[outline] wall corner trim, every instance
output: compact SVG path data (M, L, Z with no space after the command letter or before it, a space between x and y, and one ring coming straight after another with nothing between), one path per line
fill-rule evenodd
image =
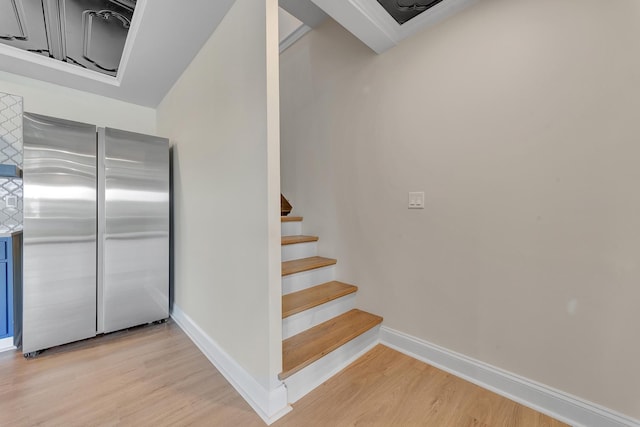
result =
M312 30L312 28L304 24L300 26L279 43L279 52L281 53L284 51L307 33Z
M262 419L268 426L292 410L288 403L286 386L282 383L274 390L267 390L260 384L210 337L184 312L174 303L171 316L176 323L210 361Z
M544 385L503 370L404 333L382 326L380 330L380 343L436 367L547 415L576 427L640 427L640 422L627 416Z

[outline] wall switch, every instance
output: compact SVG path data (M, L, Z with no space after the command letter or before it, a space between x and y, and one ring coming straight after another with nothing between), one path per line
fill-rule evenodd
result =
M5 199L5 207L10 208L16 208L17 206L17 197L15 196L6 196Z
M409 201L408 208L411 209L424 209L425 192L409 192Z

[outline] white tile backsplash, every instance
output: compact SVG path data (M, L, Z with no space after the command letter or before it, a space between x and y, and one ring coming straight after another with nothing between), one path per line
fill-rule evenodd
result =
M23 165L23 134L22 127L23 101L21 97L0 92L0 163L18 165L21 169ZM22 179L0 177L0 233L9 232L22 229L23 219L23 190ZM6 207L6 196L15 196L17 200L17 207Z

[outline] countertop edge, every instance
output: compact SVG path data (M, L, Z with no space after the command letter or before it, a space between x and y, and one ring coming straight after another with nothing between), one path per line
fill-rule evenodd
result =
M16 230L16 231L0 233L0 238L14 237L15 236L23 233L23 230Z

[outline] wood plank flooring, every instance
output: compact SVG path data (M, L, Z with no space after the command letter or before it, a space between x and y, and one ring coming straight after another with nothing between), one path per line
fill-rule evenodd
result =
M309 425L318 426L378 426L383 427L402 426L449 427L557 427L566 425L537 412L382 345L378 345L354 363L293 405L293 412L272 425L276 427Z
M263 422L175 324L170 323L137 328L49 350L33 360L25 360L19 352L0 353L0 426L137 426L264 426ZM362 358L295 404L292 412L273 425L279 427L310 426L498 426L554 427L564 425L531 410L385 347L378 346Z
M211 426L235 425L260 426L262 421L173 322L138 328L52 349L31 360L25 360L19 352L0 353L0 426L175 426L188 425Z

